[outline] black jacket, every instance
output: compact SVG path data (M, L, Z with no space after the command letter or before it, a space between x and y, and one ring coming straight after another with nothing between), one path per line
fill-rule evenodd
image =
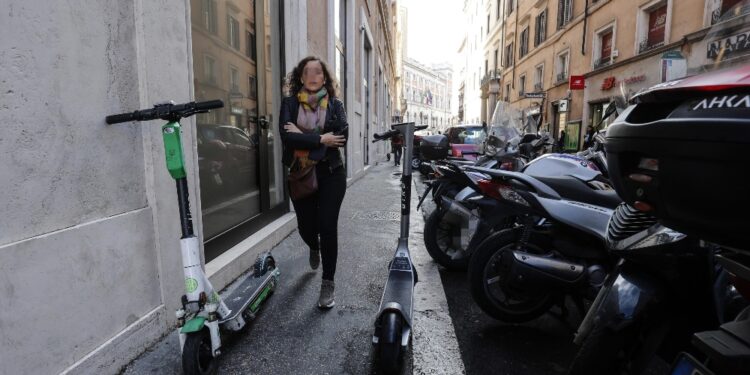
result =
M299 108L299 103L296 95L282 98L279 120L279 130L283 147L282 161L284 165L290 166L293 160L293 154L294 150L306 149L311 150L321 147L327 147L320 143L320 135L316 134L296 133L287 132L283 126L288 122L296 124ZM348 126L345 109L342 101L335 97L330 100L328 109L326 115L325 125L322 133L336 132ZM327 148L323 160L328 161L331 168L336 168L343 164L340 151L336 148ZM348 141L348 129L342 133Z

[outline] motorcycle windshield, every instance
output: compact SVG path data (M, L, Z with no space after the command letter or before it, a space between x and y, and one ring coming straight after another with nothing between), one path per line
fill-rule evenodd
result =
M523 134L523 117L521 111L511 107L509 103L503 102L498 102L495 108L488 130L485 153L492 155L505 150L510 146L516 146Z

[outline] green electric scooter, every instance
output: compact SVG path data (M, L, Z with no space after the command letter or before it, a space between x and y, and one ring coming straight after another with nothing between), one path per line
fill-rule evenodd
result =
M107 116L106 123L113 124L134 121L143 121L160 119L168 122L162 127L167 169L176 182L182 235L180 242L185 284L185 293L181 298L182 308L176 311L181 349L183 370L185 374L212 374L216 372L218 365L217 357L221 354L221 333L227 331L239 331L253 318L265 299L272 294L278 282L279 272L274 259L269 252L260 255L256 260L253 271L242 280L237 280L237 285L229 296L222 297L215 291L204 272L201 262L199 240L194 234L189 206L187 181L182 148L180 120L198 113L205 113L212 109L222 108L224 104L221 100L203 102L193 102L176 105L171 102L156 105L152 108L129 113Z

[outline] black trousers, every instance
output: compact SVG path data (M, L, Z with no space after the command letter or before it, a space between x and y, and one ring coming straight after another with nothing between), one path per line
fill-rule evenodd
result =
M311 249L320 250L323 270L322 279L333 280L336 268L338 248L337 233L339 211L346 191L346 174L345 169L342 165L332 171L327 162L321 162L316 167L316 175L318 183L318 191L314 194L303 199L292 201L296 213L299 232L303 240Z

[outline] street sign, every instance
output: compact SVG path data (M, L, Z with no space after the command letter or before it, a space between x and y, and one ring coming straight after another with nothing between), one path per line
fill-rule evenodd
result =
M572 90L583 90L585 87L585 80L584 76L580 75L571 75L569 78L569 89Z
M546 92L532 92L530 93L528 92L524 94L525 98L533 98L542 99L546 97Z
M558 112L567 112L568 110L568 100L564 99L558 102Z

